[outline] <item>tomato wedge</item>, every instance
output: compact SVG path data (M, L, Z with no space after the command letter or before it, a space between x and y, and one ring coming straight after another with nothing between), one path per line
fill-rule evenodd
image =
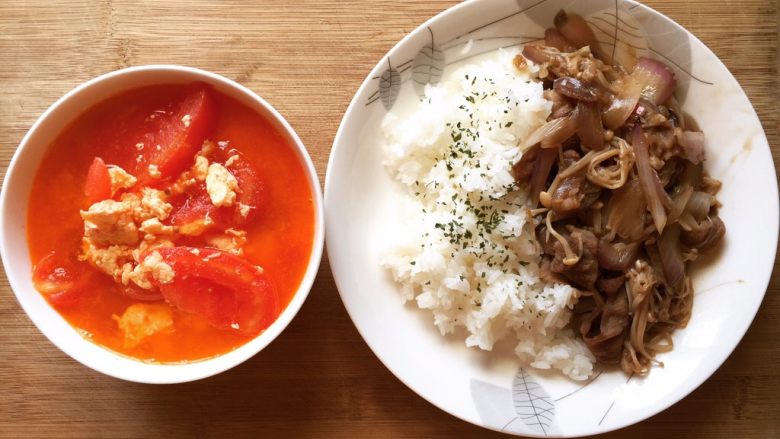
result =
M215 102L210 90L205 84L195 84L185 97L170 110L157 114L149 131L144 133L139 143L144 145L136 161L134 174L138 179L138 185L143 186L153 185L161 179L174 178L184 170L209 134L216 117ZM159 175L150 172L149 165L155 165Z
M252 219L260 212L265 200L264 185L256 169L250 163L239 156L239 159L234 161L229 168L230 172L235 176L241 191L237 196L237 201L243 205L248 207L248 212L246 216L242 215L239 209L234 217L236 223L242 224Z
M281 312L279 300L275 289L259 267L253 265L241 258L218 250L180 246L155 249L162 257L163 261L172 267L175 273L173 281L169 283L154 282L168 303L185 312L202 316L211 324L218 327L235 330L247 335L256 335L271 324Z
M174 198L171 202L173 209L170 219L171 224L180 227L203 220L207 217L211 220L212 224L208 228L220 230L224 230L231 227L231 220L233 217L233 207L219 207L214 206L208 194L204 183L198 183L197 185L190 188L183 194Z
M158 290L147 290L131 284L122 287L122 293L127 297L132 299L150 302L163 300L163 297Z
M52 305L58 308L71 306L79 302L86 292L85 287L91 276L90 270L86 270L84 266L70 257L64 256L56 252L52 252L43 258L34 266L32 279L34 287L47 298Z
M214 206L206 190L205 183L201 182L191 187L184 193L171 200L173 211L170 222L179 227L201 221L208 216L212 222L211 229L222 230L233 227L239 227L258 215L264 205L265 195L263 182L258 171L235 150L225 151L220 147L209 157L210 161L225 165L230 157L238 157L229 161L228 170L235 176L239 187L235 204L229 207L218 207Z
M96 157L93 161L88 171L85 183L84 194L86 198L86 202L88 206L111 197L111 189L110 178L108 168L105 163L100 157Z

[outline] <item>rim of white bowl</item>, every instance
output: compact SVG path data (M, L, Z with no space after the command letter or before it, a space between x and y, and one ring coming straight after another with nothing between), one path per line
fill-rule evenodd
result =
M35 326L59 349L83 365L100 373L127 381L152 384L172 384L193 381L216 375L240 364L257 354L279 336L297 314L308 296L320 267L324 244L324 208L323 195L318 175L310 156L299 136L286 119L268 102L253 91L237 82L216 73L188 66L159 64L130 67L106 73L78 85L49 106L37 119L22 139L9 164L0 194L0 236L7 237L7 226L6 216L10 215L9 196L11 190L24 190L24 188L9 188L17 178L17 167L30 140L51 115L67 102L98 85L127 76L156 74L177 74L190 77L188 81L201 81L233 91L258 105L255 109L276 126L295 150L305 169L314 204L314 232L312 238L312 246L306 270L294 295L283 311L267 329L255 338L229 352L205 359L179 363L153 363L145 362L123 355L83 338L57 311L47 304L58 318L65 322L82 341L78 343L67 343L64 336L44 327L42 316L32 311L34 297L30 293L41 296L32 286L29 273L21 273L14 268L21 264L29 263L29 251L25 252L28 260L21 262L11 260L7 238L0 241L0 254L10 286L19 303ZM132 85L120 86L86 105L85 109L115 94L141 86ZM176 81L150 81L148 85L172 83ZM75 113L64 126L73 121L81 113Z
M703 373L698 375L701 379L694 379L688 382L663 404L656 406L634 419L604 429L589 431L562 437L580 437L595 434L600 434L621 429L641 422L665 410L683 399L709 379L733 352L741 341L755 318L765 295L772 275L774 259L769 262L769 269L764 280L758 284L764 285L761 299L752 311L752 317L746 321L743 328L736 328L740 333L739 342L729 349ZM400 375L395 373L388 360L379 355L377 351L356 322L354 316L358 311L350 306L342 293L342 286L337 273L338 258L333 258L332 246L328 245L326 249L336 285L343 303L354 325L365 342L387 370L411 390L437 408L453 416L483 428L507 434L512 434L462 417L453 411L441 406L427 397ZM346 127L345 122L358 107L357 99L369 85L370 79L380 73L380 61L370 69L369 73L355 93L342 119L333 142L326 170L324 193L326 216L328 216L329 195L333 190L331 186L334 158L338 153ZM468 0L450 7L438 13L424 22L408 33L379 59L383 60L391 56L419 33L426 32L428 26L448 15L454 14L482 0ZM641 2L629 0L641 7L669 22L700 43L706 52L721 65L738 86L743 95L747 97L742 87L730 71L710 48L689 31L672 19ZM767 207L768 214L773 216L777 225L780 214L780 204L776 195ZM772 240L778 245L778 230L776 226L770 233L774 233ZM334 221L326 221L327 231L332 229ZM762 126L762 136L767 143L765 132ZM758 119L755 109L751 103L754 115ZM771 171L777 180L774 166ZM331 234L326 232L326 241ZM777 186L773 190L777 194Z

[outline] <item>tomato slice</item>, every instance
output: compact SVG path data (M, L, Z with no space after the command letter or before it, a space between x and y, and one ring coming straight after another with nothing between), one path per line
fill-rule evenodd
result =
M52 305L58 308L72 306L81 301L86 292L85 287L93 273L71 257L64 256L55 252L53 252L43 258L34 266L32 279L34 287L47 298Z
M207 216L212 221L212 225L206 228L211 229L224 230L231 227L231 220L233 217L233 207L218 207L214 206L208 194L204 183L199 183L190 188L183 194L174 198L171 202L173 209L170 218L171 224L180 227L204 220Z
M111 197L111 189L110 178L108 168L103 160L99 157L95 157L88 171L85 183L84 191L87 205L91 205L97 202L107 199Z
M234 161L229 168L230 172L235 176L241 191L237 196L237 202L242 204L248 207L247 216L242 215L237 203L236 212L234 216L235 223L242 224L257 216L264 204L265 196L263 183L258 172L249 162L245 160L239 155L239 159Z
M161 294L157 289L149 290L144 289L134 285L130 284L122 287L122 293L127 297L132 299L150 302L163 300L163 296Z
M173 306L185 312L202 316L211 324L217 327L232 329L247 335L255 335L270 325L281 312L279 300L275 289L259 267L254 266L242 258L214 249L188 247L159 248L155 250L161 254L163 261L173 268L175 275L173 281L165 284L153 281L159 288L164 298Z
M239 227L257 216L264 205L265 196L263 183L258 171L235 150L225 151L220 148L209 157L213 163L225 164L232 155L239 158L231 160L228 169L236 178L239 188L235 204L229 207L218 207L214 206L206 190L205 183L201 182L191 187L184 193L172 199L173 211L170 218L171 224L179 227L201 221L208 216L212 222L210 229L223 230L233 227Z
M135 175L140 186L154 185L157 181L175 177L184 170L209 134L216 118L215 101L209 88L204 84L194 84L182 100L169 111L163 111L157 114L149 131L144 133L140 142L143 146L135 165ZM149 169L150 165L155 165L160 174L156 176Z

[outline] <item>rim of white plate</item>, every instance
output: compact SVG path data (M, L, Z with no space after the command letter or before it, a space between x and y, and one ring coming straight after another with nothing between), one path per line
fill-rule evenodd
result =
M381 74L386 59L392 57L402 47L420 33L427 32L427 27L447 16L456 14L481 0L467 0L443 11L428 19L406 35L381 57L379 62L373 67L354 95L343 117L333 143L326 172L324 196L326 209L326 240L333 234L329 231L335 226L328 213L329 199L333 190L332 181L334 162L342 147L342 140L348 121L359 108L358 98L364 94L369 85L371 78ZM740 342L736 342L731 348L723 350L717 361L712 363L704 373L697 374L697 378L686 382L685 386L678 388L676 393L665 399L664 403L647 410L635 418L606 428L580 432L574 435L567 435L562 437L578 437L617 430L650 418L678 402L697 388L719 368L731 354ZM327 249L329 261L340 296L350 317L361 336L383 365L406 386L428 402L451 415L484 428L499 431L498 429L472 421L430 399L392 368L388 359L382 357L356 321L355 315L359 312L346 300L338 274L341 261L335 256L334 244L329 242ZM627 0L668 22L702 45L707 55L719 63L738 87L742 95L747 96L741 86L721 60L702 42L686 29L667 16L641 3L631 0ZM762 302L771 277L774 257L768 263L765 278L758 282L762 287L761 299L751 311L752 317L745 320L743 327L735 329L741 341L754 319ZM778 239L778 217L780 208L776 195L766 208L769 216L773 217L775 226L770 233L772 241L777 245ZM762 127L761 135L767 144L766 137ZM755 110L752 106L754 117L758 120ZM773 165L771 173L776 175ZM777 193L776 185L772 190Z

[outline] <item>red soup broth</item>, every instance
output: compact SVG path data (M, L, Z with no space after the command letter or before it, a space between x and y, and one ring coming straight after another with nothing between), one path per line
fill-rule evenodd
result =
M206 138L228 142L258 171L264 186L264 199L259 213L240 228L248 232L243 257L253 264L260 265L275 288L282 309L287 306L302 280L313 244L314 224L314 203L305 168L295 149L268 119L230 97L211 88L215 110L214 121ZM127 121L149 116L177 99L185 92L187 85L162 85L138 88L112 97L88 109L64 129L48 148L34 179L27 215L27 236L31 260L34 265L53 252L75 257L80 253L84 226L79 211L85 208L84 185L89 166L97 155L110 164L124 165L136 152L122 127ZM118 326L114 316L121 316L128 307L141 301L126 297L114 279L84 262L79 262L89 274L85 291L74 303L53 306L71 324L95 342L114 351L145 361L178 362L209 358L235 349L253 338L235 331L212 326L199 316L182 312L172 307L174 331L153 334L131 349L124 346L124 335Z

